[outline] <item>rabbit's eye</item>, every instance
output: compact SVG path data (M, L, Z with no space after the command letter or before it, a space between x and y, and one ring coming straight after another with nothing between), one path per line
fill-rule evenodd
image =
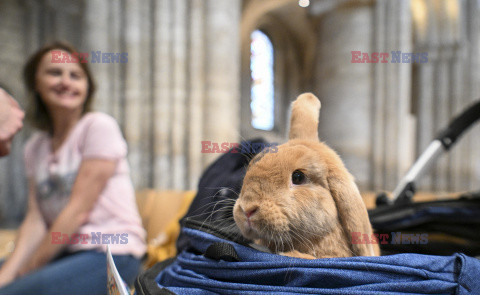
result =
M292 174L292 183L296 185L300 185L305 183L306 181L306 177L304 173L298 170L295 170Z

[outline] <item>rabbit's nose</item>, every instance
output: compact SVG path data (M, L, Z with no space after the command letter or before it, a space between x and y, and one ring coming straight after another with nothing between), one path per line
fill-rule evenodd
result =
M248 219L254 214L257 212L258 208L256 205L255 207L249 208L247 209L249 210L245 210L245 215Z

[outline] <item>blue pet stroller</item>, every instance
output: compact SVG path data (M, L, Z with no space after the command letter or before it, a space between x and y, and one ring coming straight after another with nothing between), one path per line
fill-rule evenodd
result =
M179 253L176 257L159 263L139 276L135 282L136 294L322 294L480 294L480 261L473 256L480 256L480 194L463 195L456 200L420 203L411 203L416 181L443 150L448 150L462 133L480 117L480 101L456 119L439 136L413 166L397 189L393 201L382 194L377 199L377 208L369 212L372 224L378 236L390 235L385 243L380 243L384 256L375 257L330 258L310 260L280 256L261 249L228 228L235 228L224 222L232 216L230 210L219 210L218 204L212 205L212 199L204 200L204 196L215 196L216 200L223 201L229 199L234 200L240 189L244 173L246 157L240 153L224 155L207 170L200 181L198 194L182 223L182 231L177 244ZM413 247L401 248L405 245L403 236L408 236L409 246L416 245L414 253L408 253ZM229 188L206 193L205 189L225 187ZM421 243L423 233L428 233L427 243ZM229 175L240 175L234 180L224 177ZM393 233L401 233L402 238L392 237Z

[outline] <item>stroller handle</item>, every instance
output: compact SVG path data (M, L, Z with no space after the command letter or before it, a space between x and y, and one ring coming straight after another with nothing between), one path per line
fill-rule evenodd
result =
M416 190L416 181L431 167L432 163L436 161L438 157L451 148L462 134L480 118L480 100L478 100L459 115L454 118L448 126L448 127L440 131L437 136L427 148L420 156L400 182L393 192L393 199L389 199L384 192L378 195L376 202L378 207L380 205L396 203L395 204L410 202Z
M480 119L480 99L459 115L450 123L448 127L443 130L437 135L436 139L440 140L445 149L449 150L451 147L461 135L465 131L479 119Z

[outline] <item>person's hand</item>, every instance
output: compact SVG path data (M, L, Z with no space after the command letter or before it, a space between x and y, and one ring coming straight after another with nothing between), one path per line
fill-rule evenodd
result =
M14 273L6 271L5 269L2 269L2 271L0 271L0 288L1 288L7 285L15 280L16 276Z
M23 126L24 113L18 104L4 89L0 88L0 156L4 156L9 154L13 137Z

